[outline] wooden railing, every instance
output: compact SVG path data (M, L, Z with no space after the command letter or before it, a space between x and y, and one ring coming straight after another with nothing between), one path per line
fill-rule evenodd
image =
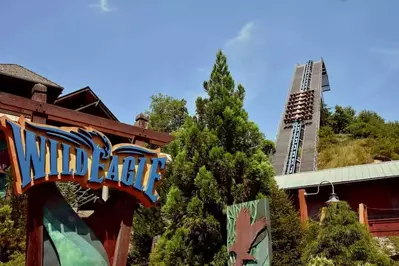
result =
M365 225L368 231L374 236L380 236L378 237L387 236L399 236L399 215L391 215L379 216L373 215L371 219L369 218L368 209L365 204L361 203L358 208L359 222ZM307 204L305 196L305 189L300 189L298 194L299 200L300 220L303 228L306 228L308 224L308 213ZM320 218L320 223L322 223L325 216L326 209L325 206L322 210ZM381 210L379 209L369 209L372 210Z
M364 204L359 204L359 221L361 224L365 224L368 230L372 235L377 237L390 236L399 236L399 217L383 218L373 219L369 219L368 216L367 206Z

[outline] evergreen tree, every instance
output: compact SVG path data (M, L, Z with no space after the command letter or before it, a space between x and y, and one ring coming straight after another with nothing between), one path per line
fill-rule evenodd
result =
M164 179L160 186L156 189L160 195L161 201L158 205L151 208L146 208L139 206L134 215L133 228L133 236L131 242L131 252L129 253L128 262L131 265L148 265L148 261L151 250L152 242L154 237L162 234L165 230L166 225L161 216L160 208L160 204L165 201L168 188L168 180ZM162 94L158 94L151 97L151 102L150 109L146 112L150 118L149 128L156 131L163 132L172 133L180 128L183 124L188 114L186 106L186 101L183 99L178 99ZM167 153L167 147L162 151ZM169 167L167 167L167 172L169 171Z
M176 132L176 139L169 146L169 151L174 159L165 177L170 185L165 203L162 208L162 215L167 227L150 258L150 265L225 265L227 261L226 236L227 232L225 211L226 206L267 196L271 199L271 216L274 265L298 265L298 242L300 238L299 222L296 213L284 192L277 189L273 176L273 169L267 156L275 149L270 141L266 141L255 123L249 121L247 113L244 108L245 89L240 85L236 88L228 68L225 55L219 50L209 81L203 83L208 98L198 98L196 104L196 117L187 118L182 128Z
M9 197L5 199L0 198L0 265L23 265L24 259L26 227L26 217L27 199L25 195L15 196L12 190L13 183L14 181L11 172L11 168L8 168L6 172L6 190Z
M356 213L350 209L349 205L345 202L340 202L331 204L327 207L326 215L321 225L318 223L312 223L304 236L303 263L310 263L316 257L325 258L333 262L333 265L347 266L360 265L373 265L384 266L393 265L393 261L384 253L378 248L377 244L363 225L359 223Z

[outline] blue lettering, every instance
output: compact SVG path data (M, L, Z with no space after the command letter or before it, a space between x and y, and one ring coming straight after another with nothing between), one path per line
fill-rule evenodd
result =
M127 186L131 186L133 183L134 176L135 162L135 158L130 156L125 158L124 158L122 171L121 180L122 183Z
M153 202L157 201L158 195L154 195L153 193L155 182L155 181L159 181L161 177L158 173L158 165L160 164L159 170L160 169L161 170L165 168L166 164L166 159L167 158L164 157L160 158L153 158L150 172L147 184L147 186L145 190L145 194L149 197L152 202Z
M9 121L6 122L11 126L13 134L14 143L17 155L18 162L22 178L22 188L28 185L31 181L31 169L33 165L34 179L39 179L45 177L45 143L46 137L40 137L40 147L38 152L37 148L36 139L36 134L28 130L24 130L25 134L25 154L23 149L22 140L20 126Z
M69 168L70 160L70 145L63 143L62 144L62 175L72 175L73 169L70 170Z
M21 174L17 176L23 190L32 182L50 176L62 175L61 181L71 180L67 176L88 177L89 187L99 187L94 185L103 183L105 179L111 181L109 185L115 188L120 188L118 183L129 189L128 193L134 195L139 191L145 194L151 203L155 203L159 197L156 192L156 184L162 178L159 172L166 168L166 157L147 158L148 155L155 155L157 151L152 151L129 144L111 147L111 143L104 136L106 144L97 144L96 136L102 136L100 133L82 130L76 131L76 129L59 130L49 127L30 124L25 128L18 124L6 119L9 130L5 132L8 138L13 138L13 146L9 147L16 153L13 161L16 172ZM76 153L76 161L72 166L71 159ZM53 178L46 181L58 181ZM148 173L148 178L145 183L145 179ZM47 139L51 136L55 139ZM76 178L74 182L80 182ZM19 187L17 193L21 192ZM115 152L113 156L111 151Z
M106 179L116 181L118 181L119 174L118 163L118 156L112 156L112 157L108 171Z
M104 182L103 181L104 176L99 177L99 171L100 169L103 170L105 166L105 165L100 163L100 158L102 151L102 150L97 147L93 150L92 160L91 171L89 182L100 183Z
M83 149L79 148L76 148L76 169L74 175L77 176L84 176L87 174L88 170L88 156L87 152Z
M135 179L134 188L139 189L137 190L143 191L144 188L142 182L143 182L143 178L144 170L146 166L146 160L148 160L144 157L145 158L140 158L138 168Z
M58 175L57 163L57 159L58 149L57 151L58 142L54 140L50 139L49 138L50 150L50 171L49 175Z

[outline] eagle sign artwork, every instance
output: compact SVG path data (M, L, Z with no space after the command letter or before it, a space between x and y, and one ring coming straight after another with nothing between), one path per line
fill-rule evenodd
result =
M267 266L271 265L271 257L272 253L271 248L271 239L270 216L269 204L267 199L262 199L260 200L252 201L234 205L227 207L227 228L228 232L227 244L229 255L228 266L235 266L252 265L255 266Z
M155 188L166 166L166 155L153 150L144 148L133 144L119 144L112 146L108 138L103 134L90 128L62 127L57 127L29 122L22 116L15 122L4 116L0 118L1 128L5 134L8 145L15 177L14 188L16 194L22 194L31 187L40 183L62 181L70 181L77 182L83 187L98 189L105 185L109 187L124 191L132 195L146 207L152 206L159 198Z

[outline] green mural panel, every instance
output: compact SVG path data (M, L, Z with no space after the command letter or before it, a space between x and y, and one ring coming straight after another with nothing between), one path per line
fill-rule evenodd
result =
M85 266L109 266L107 254L102 244L92 231L63 198L60 199L51 199L51 201L47 201L44 207L44 216L43 221L45 232L44 251L44 265L54 266L58 265Z
M267 199L262 199L260 200L246 202L230 206L227 207L227 228L228 232L227 244L229 255L228 265L231 266L236 265L267 266L271 265L272 254L271 245L270 209L269 208L269 204Z

